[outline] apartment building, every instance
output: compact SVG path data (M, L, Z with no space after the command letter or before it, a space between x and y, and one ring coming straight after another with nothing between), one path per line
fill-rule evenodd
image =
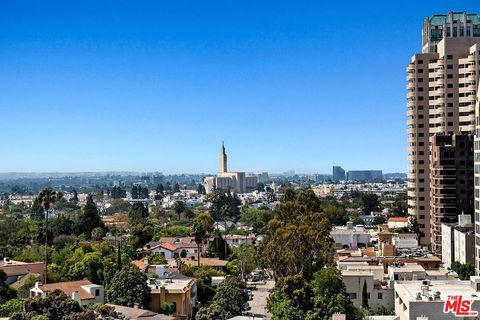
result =
M473 152L470 145L475 124L475 100L477 88L478 72L477 54L480 42L480 16L475 14L457 13L450 13L446 15L435 15L425 19L423 30L422 53L413 56L407 68L407 107L408 159L409 165L408 180L409 214L417 217L423 235L420 240L422 244L431 244L436 254L441 255L441 223L449 221L456 222L456 216L463 210L467 214L473 214L473 193L469 193L473 187L470 164L471 156L468 152ZM457 202L454 198L458 191L453 188L451 181L455 180L464 181L462 199ZM464 160L454 160L453 164L446 161L446 155L450 156L453 151L455 157L461 154ZM439 138L456 135L454 137Z
M473 146L473 135L457 135L438 135L433 137L430 166L431 177L430 182L430 223L432 252L436 255L441 258L442 254L442 223L457 223L459 215L465 212L468 217L473 216L474 199Z
M348 269L343 271L342 272L342 277L347 293L350 297L355 307L361 307L364 293L363 288L365 285L367 288L367 299L370 308L375 311L382 305L392 309L394 308L394 290L393 286L389 285L389 282L384 280L383 270L379 273L369 270L356 269L352 270Z
M440 319L444 320L453 319L474 319L478 317L469 316L468 311L476 311L480 309L480 302L479 293L480 279L477 277L473 277L469 280L429 280L407 281L396 281L394 287L395 293L394 297L395 313L399 318L399 320L409 320L413 319L432 320ZM456 298L462 301L469 300L470 310L463 310L466 314L455 314L451 311L445 312L446 302Z
M471 222L471 215L460 215L457 223L442 223L442 260L444 268L451 268L453 262L457 261L463 264L469 263L473 266L475 263L475 241L474 226Z
M476 123L474 139L474 212L474 221L475 243L475 265L476 275L480 275L480 98L477 94L475 108L475 115ZM475 54L476 54L477 58L480 57L480 51L477 50ZM480 91L480 83L477 91ZM480 65L480 59L479 62Z

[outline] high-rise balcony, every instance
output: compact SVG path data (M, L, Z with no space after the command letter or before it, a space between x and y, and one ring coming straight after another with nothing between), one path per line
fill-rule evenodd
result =
M413 82L408 82L406 86L406 89L409 90L414 90L415 88L415 83Z
M414 99L415 97L415 93L413 92L408 92L406 96L408 100L409 99Z
M438 70L431 72L430 75L435 78L443 79L444 77L444 70L442 69L438 69Z
M415 73L408 73L407 78L406 77L407 81L414 81L415 79Z

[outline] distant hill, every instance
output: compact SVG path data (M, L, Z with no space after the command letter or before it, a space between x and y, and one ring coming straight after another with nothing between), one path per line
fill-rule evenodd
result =
M387 180L401 179L405 179L407 178L407 174L405 173L385 173L384 175L384 179Z

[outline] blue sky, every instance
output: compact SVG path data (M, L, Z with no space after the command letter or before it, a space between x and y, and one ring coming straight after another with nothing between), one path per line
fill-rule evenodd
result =
M215 172L218 168L218 157L221 141L225 140L231 170L282 172L291 169L301 172L331 172L331 165L341 165L346 169L382 169L387 172L406 171L406 143L405 68L411 56L420 50L421 29L424 16L451 11L480 12L478 1L427 0L417 1L112 1L1 1L0 6L0 135L0 172L17 171L84 171L121 170L177 172Z

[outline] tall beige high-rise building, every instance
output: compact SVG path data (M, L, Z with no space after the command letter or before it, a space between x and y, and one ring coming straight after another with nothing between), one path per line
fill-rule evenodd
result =
M458 215L462 213L473 215L473 154L472 144L475 125L475 101L478 79L478 52L480 41L480 16L475 14L457 13L451 13L444 15L435 15L424 20L422 42L422 53L413 56L407 68L407 107L408 158L409 166L408 181L409 214L416 217L423 233L421 244L431 244L434 253L441 256L441 231L440 226L442 222L455 222Z

